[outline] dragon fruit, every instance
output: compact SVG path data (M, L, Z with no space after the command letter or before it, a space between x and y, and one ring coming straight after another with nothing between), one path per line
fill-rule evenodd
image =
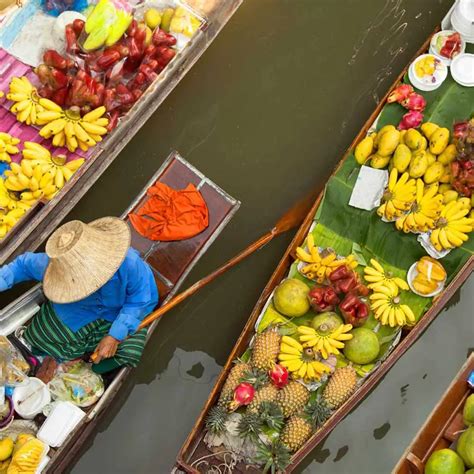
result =
M283 388L288 382L289 374L286 368L279 364L275 364L269 372L269 377L273 384L279 388Z
M414 93L414 90L412 86L407 84L402 84L392 91L387 100L388 103L390 103L396 102L400 103L408 98L410 95Z
M234 392L234 396L233 401L229 404L231 411L235 410L241 406L249 405L252 401L255 395L255 388L251 384L246 382L241 382L236 388Z
M421 95L417 93L412 93L404 100L401 103L402 106L411 111L418 111L422 112L425 109L426 105L426 99Z
M415 128L419 127L423 119L423 115L422 113L418 111L412 110L403 116L401 121L398 126L399 131L400 130L407 130L411 128Z

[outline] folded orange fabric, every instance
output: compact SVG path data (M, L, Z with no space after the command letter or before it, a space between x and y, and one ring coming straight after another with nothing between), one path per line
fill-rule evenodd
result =
M207 206L200 192L190 183L184 190L175 190L164 184L157 182L146 191L149 197L142 207L134 214L129 214L130 221L137 232L150 240L165 241L183 240L195 236L207 228L209 222Z

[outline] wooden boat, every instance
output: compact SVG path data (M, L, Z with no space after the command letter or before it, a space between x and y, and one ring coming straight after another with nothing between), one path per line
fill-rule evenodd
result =
M173 242L157 242L146 239L137 233L131 225L132 239L132 247L139 251L142 256L152 268L159 290L161 304L166 303L176 292L189 272L231 219L241 204L226 193L186 161L176 152L172 152L168 158L122 215L123 219L128 222L128 215L140 207L147 198L147 189L158 181L177 189L183 189L190 183L194 184L200 191L207 204L209 212L209 227L200 234L190 239ZM101 416L105 414L131 371L131 368L123 367L115 376L98 402L87 409L87 414L60 448L51 448L48 455L51 459L44 472L57 474L63 472L71 463L96 426ZM36 314L44 299L40 284L29 291L0 311L0 335L9 335L19 327L28 323L29 319ZM155 320L148 332L148 340L159 322Z
M259 298L246 324L212 390L206 403L178 455L175 470L179 472L197 473L201 472L195 464L205 458L210 470L221 464L223 460L215 458L204 442L206 417L209 411L216 403L234 361L246 351L254 334L255 325L274 289L287 276L296 256L296 248L302 245L312 226L324 197L324 190L320 194L281 260ZM344 417L349 414L372 389L381 381L384 376L397 361L423 333L438 315L454 293L472 273L474 266L474 256L471 256L440 295L434 300L432 305L410 331L404 330L400 342L375 370L370 374L353 394L310 438L292 457L290 463L284 472L292 472L317 445L322 442ZM360 131L331 176L334 177L347 160L351 159L355 146L374 128L391 91L400 84L407 72L408 66L400 74ZM232 472L260 472L261 469L240 462L233 466ZM415 58L428 50L432 34L413 57Z
M0 242L0 266L9 259L28 250L35 250L62 220L92 186L175 87L209 46L240 5L242 0L191 0L181 3L194 12L202 21L201 27L186 46L156 79L129 112L121 119L118 127L102 142L93 149L86 162L55 198L48 202L39 201ZM2 66L0 74L0 85L9 77L9 64L17 61L0 48L0 62ZM12 132L20 132L14 121L11 125ZM6 110L0 106L0 124ZM10 131L10 126L2 126L0 131L6 132ZM26 74L26 65L20 75ZM24 139L31 140L31 136L27 135ZM0 10L0 24L3 15Z
M462 413L464 404L467 398L472 392L467 383L467 378L474 369L474 353L472 353L460 370L453 381L429 416L426 422L420 429L394 469L392 474L422 474L427 460L434 451L447 448L457 439L460 433L464 428Z

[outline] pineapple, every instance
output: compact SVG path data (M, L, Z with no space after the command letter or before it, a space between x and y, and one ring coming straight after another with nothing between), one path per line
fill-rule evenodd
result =
M251 412L246 412L241 418L237 426L237 431L239 436L244 439L249 438L253 439L257 439L263 428L263 423L258 414Z
M279 473L284 472L291 462L291 454L287 447L280 442L277 441L269 445L259 442L257 445L257 452L254 460L256 464L263 465L263 472Z
M241 380L245 374L249 372L252 368L250 364L239 361L237 361L230 371L226 381L221 392L218 403L219 406L228 408L228 404L233 400L234 391L237 386L241 383Z
M273 402L276 400L279 390L272 384L268 384L258 390L257 391L252 401L249 405L247 411L257 413L259 410L262 402Z
M282 431L280 441L292 452L296 451L308 440L312 433L312 426L305 416L300 414L298 414L290 417Z
M210 409L205 421L206 428L213 434L218 434L222 433L225 429L228 413L224 407L217 405Z
M251 364L255 367L261 370L270 370L276 362L280 349L280 345L281 337L276 329L270 329L262 333L256 335L255 341L253 347L251 360Z
M300 383L295 381L291 381L282 389L278 391L277 402L281 407L284 417L287 418L299 412L307 403L309 399L309 391Z
M337 409L350 397L355 390L357 383L357 377L355 369L351 366L347 366L342 368L338 368L333 374L323 392L323 397L330 409Z
M281 431L284 424L284 420L282 411L280 407L275 402L263 401L260 405L260 411L259 415L262 422L268 426L268 427L277 431Z
M324 424L331 414L331 410L326 401L320 397L317 399L311 400L305 408L305 413L307 416L309 422L310 422L314 431Z

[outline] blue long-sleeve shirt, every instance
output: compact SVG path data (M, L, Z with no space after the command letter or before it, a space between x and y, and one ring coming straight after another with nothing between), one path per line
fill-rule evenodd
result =
M151 269L140 257L137 251L133 249L129 249L125 259L115 274L105 285L89 296L82 300L74 303L62 304L53 303L54 310L63 323L74 332L95 320L102 319L112 322L109 334L120 341L130 334L135 332L143 318L155 308L158 302L158 290ZM42 281L50 258L44 253L25 253L17 258L11 263L0 268L0 292L8 289L20 282L33 280Z

